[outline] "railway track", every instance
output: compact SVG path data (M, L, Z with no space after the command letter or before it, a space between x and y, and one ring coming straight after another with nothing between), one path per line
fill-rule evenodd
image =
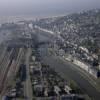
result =
M18 70L21 63L22 57L23 59L24 52L24 48L12 48L12 50L10 52L6 51L2 60L0 68L0 92L4 91L5 89L6 91L6 88L8 84L7 84L9 80L10 82L10 79L14 79L13 78L16 74L16 73Z

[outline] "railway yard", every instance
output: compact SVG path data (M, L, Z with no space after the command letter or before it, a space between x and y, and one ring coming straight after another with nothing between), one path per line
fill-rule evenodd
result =
M15 78L20 66L20 65L22 62L24 56L25 50L24 48L15 48L11 47L7 46L9 47L4 47L2 51L0 53L1 53L0 60L0 94L2 95L7 93L7 91L8 93L10 88L11 90L11 86L12 87L15 80L14 78Z

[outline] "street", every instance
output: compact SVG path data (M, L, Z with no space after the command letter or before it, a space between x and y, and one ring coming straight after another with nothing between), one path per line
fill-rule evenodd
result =
M30 77L29 70L29 58L31 53L31 49L29 48L28 48L26 56L26 72L27 70L26 75L27 75L26 78L25 84L24 89L25 87L25 91L24 95L25 93L25 97L26 99L24 100L32 100L33 96L32 95L32 89Z

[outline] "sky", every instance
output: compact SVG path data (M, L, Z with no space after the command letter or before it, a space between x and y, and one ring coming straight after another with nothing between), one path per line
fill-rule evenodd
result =
M53 16L66 14L70 13L77 12L85 10L99 8L100 6L100 0L0 0L0 16L5 16L10 15L8 16L12 15L10 16L17 15L26 15L41 16Z

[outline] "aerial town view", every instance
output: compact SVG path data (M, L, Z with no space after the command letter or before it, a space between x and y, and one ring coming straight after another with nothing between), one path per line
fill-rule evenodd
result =
M100 9L99 4L100 6L100 0L75 0L77 1L69 0L25 0L27 1L21 0L3 0L5 1L0 0L0 100L100 100Z

